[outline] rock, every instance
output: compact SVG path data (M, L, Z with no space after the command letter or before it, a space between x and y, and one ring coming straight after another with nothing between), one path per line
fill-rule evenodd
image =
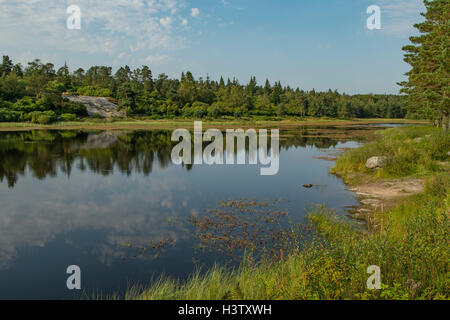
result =
M450 156L450 151L446 154L449 156Z
M303 185L304 188L308 188L308 189L313 187L313 185L311 184L307 184Z
M376 156L368 159L365 165L366 167L370 169L381 168L385 165L387 161L387 157L381 156Z
M416 142L421 142L423 139L424 138L418 137L413 140Z
M377 199L363 199L359 201L362 202L360 203L367 205L375 207L379 207L381 204L381 200Z
M80 103L86 106L87 111L90 116L98 115L105 118L125 117L125 112L118 110L118 106L109 99L104 97L77 96L65 95L63 96L72 102Z

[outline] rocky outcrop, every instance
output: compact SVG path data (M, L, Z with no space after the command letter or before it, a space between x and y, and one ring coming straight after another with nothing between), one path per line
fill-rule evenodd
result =
M368 159L365 165L368 169L372 169L381 168L386 165L387 159L387 157L381 156L375 156L377 157L372 157Z
M85 105L88 113L92 117L98 115L104 118L110 118L125 117L125 112L118 110L118 105L112 102L108 98L102 97L81 96L65 95L64 94L64 98L67 98L69 101Z

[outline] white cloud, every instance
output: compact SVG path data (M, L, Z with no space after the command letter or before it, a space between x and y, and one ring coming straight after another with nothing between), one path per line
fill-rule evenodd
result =
M229 8L240 11L244 10L244 8L242 7L235 6L231 4L230 3L228 0L221 0L222 5L226 8Z
M171 24L172 22L172 18L168 16L164 18L162 18L159 20L161 25L168 29L170 29Z
M192 8L191 11L191 16L193 17L197 17L200 13L199 9L197 8Z
M162 63L167 60L168 56L166 55L149 55L141 61L144 64L157 65Z
M414 34L416 30L413 25L423 20L419 13L426 11L422 0L379 0L375 3L381 7L381 17L382 29L389 34L399 36L405 36Z
M149 54L144 50L171 50L184 47L185 39L180 34L172 32L172 21L184 6L184 0L126 0L104 1L78 0L69 1L63 0L0 0L0 46L9 50L13 47L18 51L26 49L32 51L34 56L39 52L53 53L56 49L82 53L99 54L106 54L115 58L127 48L130 53L136 53ZM69 16L66 12L67 7L72 4L77 4L81 10L81 30L67 30L66 21Z

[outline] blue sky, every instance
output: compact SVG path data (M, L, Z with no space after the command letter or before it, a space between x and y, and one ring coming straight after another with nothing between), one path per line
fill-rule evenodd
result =
M263 83L267 77L273 82L280 80L282 84L305 89L326 90L330 88L349 93L398 93L396 82L403 80L403 74L410 68L403 61L402 47L415 32L412 25L422 20L420 13L423 9L422 0L201 0L4 0L0 0L0 54L8 54L14 61L25 64L35 58L53 62L58 66L67 61L70 68L80 67L87 68L93 65L109 65L115 68L126 64L132 67L149 65L155 75L163 72L172 77L178 77L182 71L192 70L195 77L235 77L242 83L247 83L251 75L256 76L259 83ZM69 5L78 5L81 10L81 30L69 30L66 26L67 15L66 10ZM381 7L381 30L367 30L367 7L374 4Z

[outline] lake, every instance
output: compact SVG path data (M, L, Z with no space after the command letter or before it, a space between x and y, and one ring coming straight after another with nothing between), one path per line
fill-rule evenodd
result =
M170 155L174 143L170 141L171 131L46 131L0 132L0 299L66 299L79 298L80 292L69 291L66 286L68 265L78 265L81 269L83 291L89 294L96 292L106 295L124 291L131 283L145 283L162 274L182 279L198 268L208 268L216 262L236 265L236 260L211 248L202 251L196 228L189 219L193 216L201 216L218 207L220 202L235 201L275 202L274 208L289 211L289 218L294 222L302 222L309 206L316 204L326 205L345 217L347 207L358 205L357 197L349 191L341 180L328 172L333 162L326 159L344 150L357 147L372 131L381 129L375 126L358 127L297 127L280 132L279 173L272 176L260 176L259 165L200 165L180 166L172 164ZM304 188L303 184L314 184L313 188ZM237 153L247 150L232 150Z

